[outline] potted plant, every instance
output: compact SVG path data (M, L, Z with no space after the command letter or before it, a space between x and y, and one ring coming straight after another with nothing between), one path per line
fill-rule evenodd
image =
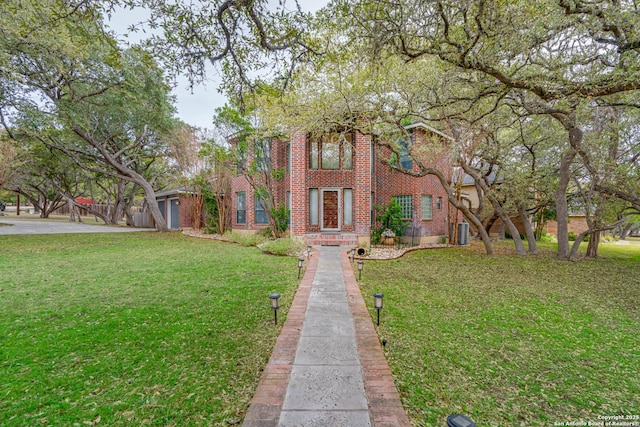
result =
M386 228L381 234L382 243L385 245L394 245L395 241L395 233L392 229Z

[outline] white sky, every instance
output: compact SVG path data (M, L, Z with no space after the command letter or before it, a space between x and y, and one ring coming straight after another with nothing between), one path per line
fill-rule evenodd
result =
M218 92L218 87L220 83L219 75L212 65L207 68L207 81L190 89L188 79L182 76L177 79L177 84L173 92L176 97L177 116L186 123L202 128L212 128L212 119L215 109L224 105L226 101L226 97ZM147 14L144 10L123 10L114 14L108 24L112 30L121 35L126 34L129 26L138 23L143 20ZM327 4L329 0L298 0L303 11L315 12ZM145 34L141 32L129 34L128 38L118 37L131 43L135 43L144 38Z

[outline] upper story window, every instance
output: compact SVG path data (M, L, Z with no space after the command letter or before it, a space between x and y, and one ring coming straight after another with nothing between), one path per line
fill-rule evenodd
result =
M404 136L398 140L399 147L400 161L400 166L404 169L408 170L412 169L413 165L412 159L409 155L409 149L413 141L413 135L410 135L409 142Z
M353 134L349 133L327 133L318 136L312 135L309 142L309 151L310 155L309 166L312 169L323 169L328 170L349 169L353 169Z
M256 163L258 170L263 171L267 171L271 170L271 138L264 138L262 139L257 139L254 143L254 154Z

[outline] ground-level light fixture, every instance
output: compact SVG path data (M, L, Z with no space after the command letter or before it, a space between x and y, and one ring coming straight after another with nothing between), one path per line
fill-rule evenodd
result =
M377 311L377 325L381 324L380 323L380 311L383 307L383 302L384 294L382 293L376 293L372 296L374 296L374 307Z
M350 261L353 262L355 255L356 248L354 247L350 249L349 254Z
M359 274L359 281L361 278L361 276L363 268L363 262L362 260L358 260L357 263L357 267Z
M447 427L476 427L476 423L469 418L463 415L457 414L452 414L447 417Z
M309 245L307 247L307 258L310 259L311 255L312 247L313 246Z
M300 274L305 260L303 257L299 257L301 258L298 258L298 279L300 278Z
M277 325L277 311L279 308L279 298L281 297L281 293L274 292L269 295L271 308L274 312L274 324Z

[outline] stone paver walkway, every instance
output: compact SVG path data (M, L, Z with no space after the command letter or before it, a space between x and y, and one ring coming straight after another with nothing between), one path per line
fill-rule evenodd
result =
M388 365L354 275L345 247L320 247L308 262L305 273L271 357L266 367L243 424L244 427L265 426L347 426L351 427L368 426L410 426L409 422L403 409Z

